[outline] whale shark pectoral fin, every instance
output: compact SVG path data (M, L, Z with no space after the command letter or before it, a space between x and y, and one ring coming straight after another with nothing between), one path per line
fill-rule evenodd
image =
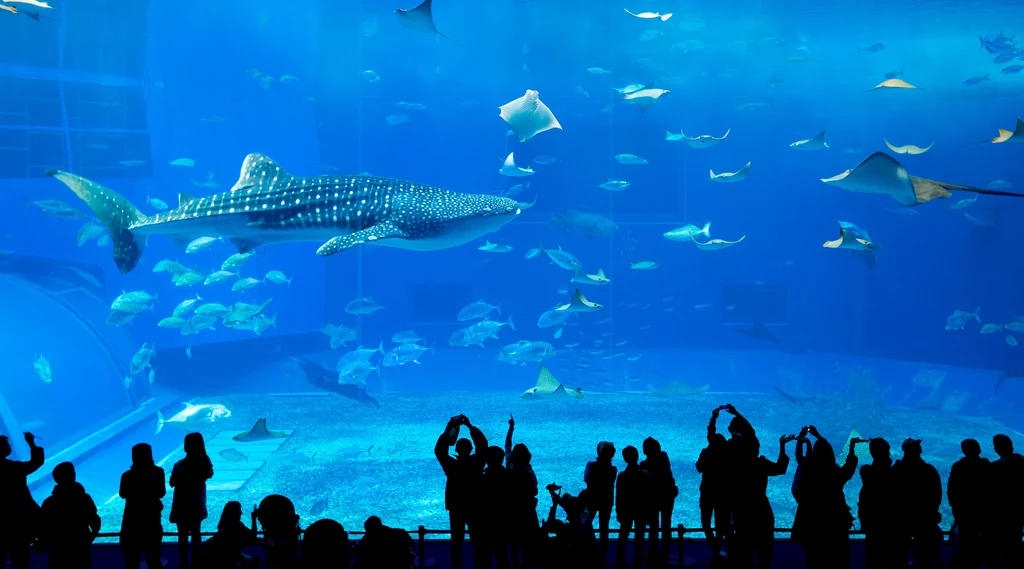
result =
M316 251L319 256L329 256L346 250L357 245L392 238L404 239L409 236L391 221L383 221L365 229L346 235L334 237L325 243Z
M257 241L241 238L233 238L229 239L230 243L236 247L239 253L246 253L255 249L263 245L263 243Z

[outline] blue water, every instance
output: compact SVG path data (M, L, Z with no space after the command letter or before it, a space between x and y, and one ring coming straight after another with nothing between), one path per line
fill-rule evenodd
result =
M358 329L360 344L390 348L392 333L413 329L437 350L420 361L367 378L370 393L507 392L511 406L536 377L537 365L515 366L497 361L498 348L520 340L547 341L560 351L549 367L568 385L596 391L642 391L674 380L720 392L776 393L776 386L811 397L849 388L842 365L875 366L884 403L914 412L921 401L891 395L909 389L918 370L976 370L942 384L920 421L992 420L1020 430L1021 389L1010 382L995 397L995 379L1021 365L1021 348L1008 345L1008 331L982 335L974 319L958 332L943 329L953 310L979 311L981 322L1004 325L1024 312L1019 296L1021 199L984 196L962 211L948 207L968 193L906 209L887 196L850 193L818 181L843 172L889 142L934 147L920 156L896 156L914 176L981 188L1002 179L1024 193L1021 145L984 143L1023 114L1024 74L1009 74L980 46L978 36L1023 34L1024 6L1007 2L787 3L695 4L653 0L646 4L493 0L477 3L436 0L434 22L450 40L400 27L390 5L374 2L235 3L54 1L38 20L0 12L0 145L0 321L3 325L0 431L41 433L50 457L140 408L145 402L173 413L181 401L215 402L232 396L313 390L286 356L306 353L332 370L340 354L319 331L327 323ZM138 269L122 276L112 261L110 247L74 241L85 219L58 221L24 202L55 198L85 212L84 204L44 171L63 168L110 187L150 214L149 195L176 206L179 191L199 196L229 189L250 152L266 153L295 175L368 172L470 193L502 194L521 181L531 186L515 198L537 204L497 232L458 248L423 253L366 245L323 259L314 253L320 242L274 244L257 249L240 274L257 278L278 269L292 279L291 285L262 284L250 293L230 293L229 285L176 287L152 266L167 258L210 273L235 250L225 242L192 256L160 235L150 239ZM198 294L210 302L270 302L276 325L261 335L222 328L189 336L155 326L178 302ZM539 314L568 299L570 272L524 253L542 243L574 252L588 274L603 268L613 284L580 288L604 309L570 319L561 338L535 326ZM497 304L516 323L482 348L451 348L458 310L478 298ZM496 108L534 88L563 126L521 144L509 136ZM127 465L126 438L145 439L156 420L148 416L132 430L81 448L98 481ZM876 268L820 244L836 237L838 219L867 230L878 247ZM568 208L607 216L620 228L613 236L566 235L549 221ZM153 309L118 329L104 323L110 304L123 290L159 295ZM669 229L711 221L714 238L746 240L726 250L706 251L661 237ZM671 91L642 114L611 88L646 82ZM123 376L142 343L156 344L154 384L139 374L126 390ZM543 154L558 158L527 179L499 176L501 161L512 151L520 166ZM374 411L340 399L335 413L309 418L310 423L356 424ZM688 136L730 134L714 148L696 149L664 138L682 128ZM244 399L230 428L240 429L274 411ZM362 318L344 312L347 302L371 296L387 310ZM749 160L751 174L740 184L714 184L707 172L736 171ZM868 90L896 69L918 90ZM788 146L824 130L829 150L800 152ZM782 341L777 344L739 334L760 320ZM40 353L53 365L53 383L42 383L31 365ZM633 19L623 9L674 13L667 22ZM628 179L632 187L616 194L594 187L608 179ZM460 408L423 409L439 427ZM177 452L166 431L153 441L162 457ZM506 255L478 252L485 239L513 247ZM780 356L780 363L742 365L767 350ZM645 157L647 165L619 165L616 153ZM390 127L384 117L404 113L413 120ZM629 269L637 261L657 261L653 271ZM422 457L429 458L432 431L423 434ZM399 101L425 105L425 110L396 110ZM250 69L275 79L264 90ZM194 168L169 165L181 157L195 160ZM647 29L663 32L651 41L638 41ZM843 439L851 424L827 427ZM859 50L880 40L886 47L874 53ZM378 84L364 80L365 69L380 75ZM988 80L966 87L963 81L988 74ZM211 175L219 190L198 188ZM424 420L391 416L397 425Z

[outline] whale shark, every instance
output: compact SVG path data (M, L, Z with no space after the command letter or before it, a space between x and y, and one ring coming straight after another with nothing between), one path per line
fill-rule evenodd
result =
M265 244L285 242L325 241L316 252L321 256L331 255L365 243L421 251L446 249L470 242L505 225L522 212L516 199L480 194L467 194L403 180L362 175L356 176L326 175L296 178L264 154L253 153L245 157L238 180L229 191L198 199L181 192L177 208L147 216L123 196L93 181L58 169L46 172L68 186L91 210L112 236L114 262L122 273L129 273L139 263L149 235L169 235L180 247L201 236L226 238L243 254Z

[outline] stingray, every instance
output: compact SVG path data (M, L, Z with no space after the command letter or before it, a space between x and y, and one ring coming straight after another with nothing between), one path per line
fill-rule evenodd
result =
M458 45L458 43L438 31L433 21L431 5L433 0L424 0L420 5L412 9L396 9L394 13L403 27L425 33L436 34Z
M750 169L751 162L747 162L741 169L736 172L726 172L719 174L714 173L713 170L710 170L710 179L713 181L725 183L732 182L737 182L745 180Z
M854 236L847 228L841 227L839 237L834 240L828 240L824 242L823 247L837 249L846 249L862 251L868 251L874 249L874 244L867 240Z
M671 92L668 90L648 87L625 95L624 100L634 102L642 113L646 111L650 105L664 95Z
M580 312L594 312L602 309L603 305L588 300L579 289L576 289L569 303L556 306L553 310L559 311Z
M525 391L520 398L534 398L554 396L568 396L578 399L583 399L583 392L579 389L566 389L543 364L541 364L535 386Z
M843 189L854 192L884 194L890 195L903 206L915 206L937 198L951 198L951 191L964 191L990 195L1017 197L1024 197L1024 194L1018 194L996 190L991 190L951 184L913 176L894 158L882 152L875 152L855 167L831 178L821 179L825 183L835 185Z
M308 382L317 388L326 390L361 403L367 404L379 409L380 405L376 400L368 394L365 385L360 384L338 383L338 373L324 368L307 358L300 356L291 356L292 360L299 364L306 376Z
M1018 117L1014 132L1003 129L998 129L999 135L991 140L990 142L994 144L1007 142L1014 143L1024 143L1024 120Z
M934 142L928 146L923 148L910 144L902 146L894 146L885 139L883 139L887 147L894 152L898 154L920 155L928 151L934 146Z
M662 14L655 12L648 12L634 13L624 8L624 11L634 17L641 19L659 19L662 21L666 21L672 17L673 13Z
M10 6L0 5L0 10L8 11L9 12L13 14L18 14L18 11L16 7L12 6Z
M520 142L525 142L540 133L552 129L563 129L558 121L547 106L540 100L538 92L528 89L523 96L504 105L499 108L501 117L508 125Z
M887 88L894 89L919 89L919 88L906 82L901 79L895 78L886 80L872 88L863 92L869 92L874 90Z
M700 135L694 138L687 137L681 129L680 133L686 141L688 145L694 148L708 148L715 145L726 138L732 130L727 128L727 132L722 137L718 138L708 135Z
M517 166L514 161L514 153L510 152L498 173L505 176L514 177L524 177L534 175L534 170L530 167L522 168Z
M237 441L244 442L254 442L284 438L287 436L284 432L267 430L265 418L259 418L252 428L247 432L236 435L232 438Z
M759 322L755 322L750 329L740 329L738 332L751 338L764 340L776 343L781 343L781 340L772 332Z
M695 239L693 234L691 231L690 238L699 249L706 250L720 250L732 246L741 242L745 239L745 235L741 236L737 241L728 241L721 239L711 239L706 242L700 242Z
M791 394L776 386L775 389L786 401L802 406L806 403L813 403L817 401L817 398L813 396L799 396Z
M801 140L790 144L791 148L803 150L821 150L829 148L829 146L825 140L825 131L822 131L811 139Z
M1012 371L1004 372L997 381L995 388L995 393L998 394L1000 388L1004 381L1009 380L1020 380L1024 379L1024 369L1020 369Z

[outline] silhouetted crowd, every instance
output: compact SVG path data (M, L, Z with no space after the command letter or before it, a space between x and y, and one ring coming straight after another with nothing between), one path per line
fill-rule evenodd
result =
M785 474L789 468L788 443L795 442L796 469L791 490L797 506L790 540L804 548L807 568L850 568L850 532L857 517L865 539L866 568L940 568L942 483L936 468L923 460L921 440L907 439L902 444L903 457L893 462L889 443L880 438L850 440L847 455L838 460L831 444L812 425L780 438L776 459L764 456L754 427L730 404L713 409L707 429L707 443L695 465L700 475L700 518L714 567L770 568L775 540L775 517L767 493L769 478ZM537 518L539 486L527 444L514 442L515 421L510 415L504 447L489 446L485 436L465 415L452 416L433 449L446 478L445 505L451 523L451 567L462 568L465 534L470 537L474 568L605 568L612 515L619 525L615 554L617 567L668 566L673 531L672 516L678 491L668 454L649 436L638 449L627 445L620 454L626 465L621 472L612 464L617 450L612 442L598 442L595 459L584 468L585 489L574 497L554 482L545 486L551 505L545 520ZM322 519L302 530L292 501L281 495L269 495L251 512L248 526L240 502L226 503L214 534L203 544L199 530L207 515L206 483L214 473L201 433L189 433L184 440L185 457L174 464L169 480L153 459L151 446L139 443L132 448L132 467L121 476L119 495L125 502L119 542L126 568L161 567L163 501L169 484L173 491L169 521L177 527L180 567L256 569L261 561L244 553L246 545L265 544L267 566L284 568L410 568L415 560L414 542L406 530L388 527L375 515L365 520L363 537L352 547L346 530L336 520ZM16 569L27 568L31 549L47 553L51 569L90 569L91 547L102 527L96 504L76 478L74 464L62 461L51 471L56 486L40 507L31 496L26 479L44 464L44 452L31 433L24 433L31 452L28 462L12 461L9 439L0 435L0 561ZM997 460L983 459L981 445L972 438L962 441L963 456L951 468L946 491L953 514L954 568L1024 568L1024 460L1005 434L992 438ZM858 471L858 446L867 444L872 463L859 466L862 484L855 517L842 489ZM722 411L731 415L726 436L717 429ZM458 438L463 426L470 438Z

